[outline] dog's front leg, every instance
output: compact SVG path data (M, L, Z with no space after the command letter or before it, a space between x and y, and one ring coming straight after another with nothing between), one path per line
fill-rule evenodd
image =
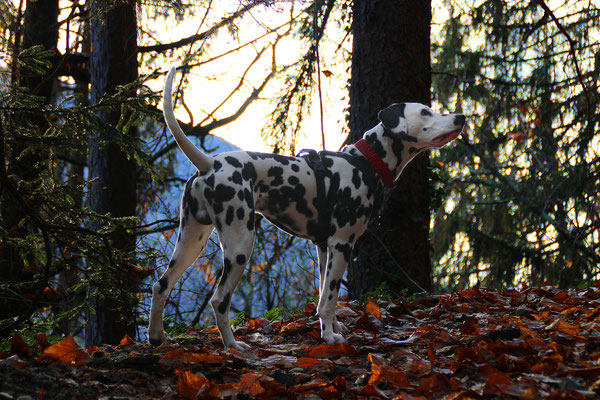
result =
M321 244L316 245L319 267L319 300L325 291L324 286L326 278L325 279L326 268L328 261L328 250L327 245ZM342 333L342 328L339 324L336 317L334 312L332 322L333 328L333 332L338 333Z
M335 311L340 286L343 275L347 266L348 261L343 253L334 245L328 245L328 256L322 284L320 286L321 289L319 303L317 307L317 314L320 319L321 327L321 337L327 344L344 343L346 339L338 332L341 330L339 325L336 320Z

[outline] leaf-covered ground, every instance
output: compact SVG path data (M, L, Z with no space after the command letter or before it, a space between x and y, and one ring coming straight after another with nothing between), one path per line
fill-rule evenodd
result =
M253 345L250 353L225 352L215 329L194 332L195 339L180 340L156 348L124 339L120 346L82 349L70 338L52 346L47 345L44 335L36 337L43 354L34 357L17 336L13 340L13 348L0 359L0 399L16 399L23 395L36 399L127 399L282 398L481 399L595 399L600 397L600 290L596 288L581 290L560 290L550 286L539 289L494 291L474 288L448 295L424 296L415 300L371 301L363 305L339 302L338 317L347 329L348 344L325 345L320 342L313 304L309 304L303 313L286 321L248 320L236 329L236 337Z

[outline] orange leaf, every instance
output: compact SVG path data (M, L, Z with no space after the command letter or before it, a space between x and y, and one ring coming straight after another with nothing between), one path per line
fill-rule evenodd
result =
M78 366L86 364L90 359L89 353L79 347L72 337L67 337L62 341L45 349L38 359L39 361L56 362L62 362Z
M89 347L86 350L88 353L89 354L91 355L97 351L98 351L99 347L97 345L93 345Z
M286 388L282 385L270 377L255 373L246 373L242 378L239 384L241 389L241 392L253 398L260 397L272 398L272 397L280 395L286 392Z
M327 358L347 356L355 356L359 355L355 348L350 345L343 343L340 343L331 345L324 344L315 346L307 351L308 356L316 358Z
M137 343L126 334L125 336L120 342L118 346L118 347L122 347L129 346Z
M373 299L369 299L367 304L366 307L366 311L373 315L377 318L381 320L382 315L380 307L377 305Z
M201 374L200 376L188 370L184 371L179 371L179 370L175 372L178 377L177 385L177 389L178 393L189 399L196 399L198 392L202 389L210 389L211 383L205 376Z
M296 365L297 367L305 369L309 369L313 367L322 363L322 361L315 358L309 357L302 357L297 359Z
M208 353L209 352L199 353L191 353L179 348L180 349L175 349L162 356L163 359L170 360L178 360L184 363L198 363L202 362L210 364L218 364L223 363L227 360L227 356Z
M555 330L559 332L563 333L567 335L574 336L581 334L581 326L572 324L566 322L559 319L557 319L545 328L545 330Z
M393 367L386 364L381 357L369 353L368 358L371 363L371 372L372 374L368 382L369 385L376 386L382 381L386 381L399 388L406 388L410 386L410 383L406 376L400 371Z

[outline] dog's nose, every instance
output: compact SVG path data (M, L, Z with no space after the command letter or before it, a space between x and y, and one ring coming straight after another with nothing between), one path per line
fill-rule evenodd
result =
M466 120L465 115L461 114L456 114L454 120L454 125L459 126L464 126Z

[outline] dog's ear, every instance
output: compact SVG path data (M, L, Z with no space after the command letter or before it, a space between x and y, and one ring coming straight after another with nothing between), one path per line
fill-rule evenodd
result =
M395 133L407 132L407 126L404 113L405 107L404 103L395 103L382 110L378 113L378 117L386 129L388 129Z

